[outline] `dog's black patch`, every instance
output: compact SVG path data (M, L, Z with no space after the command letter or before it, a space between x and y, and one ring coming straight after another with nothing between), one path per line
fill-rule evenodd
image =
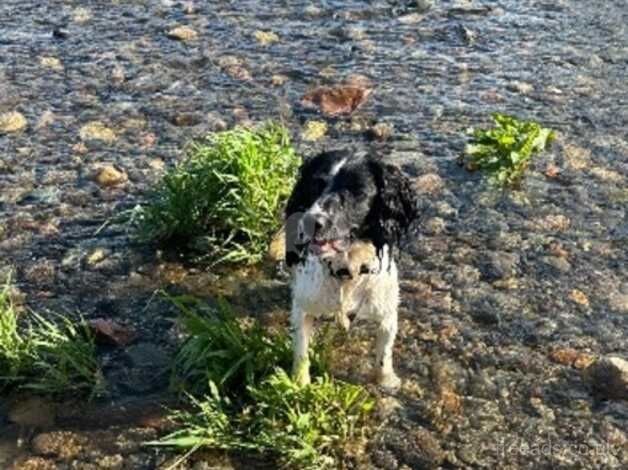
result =
M303 163L299 177L286 208L286 263L291 266L305 259L311 239L349 241L359 239L372 242L380 258L384 246L388 245L391 252L416 216L417 199L408 178L396 167L383 161L378 155L353 156L346 150L337 150L323 153ZM315 218L310 239L301 241L298 237L298 223L305 216ZM334 167L344 159L345 163L333 174ZM313 217L310 210L316 204L318 211Z

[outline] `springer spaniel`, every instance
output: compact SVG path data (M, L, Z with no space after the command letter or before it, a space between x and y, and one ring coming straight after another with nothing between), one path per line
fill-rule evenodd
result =
M383 387L394 389L400 385L400 380L394 372L392 358L393 345L397 331L397 311L399 299L398 275L393 250L417 214L416 196L407 177L396 167L386 163L374 155L360 156L351 154L344 149L323 153L305 162L300 169L300 176L288 201L286 211L286 262L292 272L292 304L291 319L294 351L293 376L298 383L306 384L310 382L309 370L308 347L315 317L333 317L343 328L348 328L353 317L378 322L376 346L376 378Z

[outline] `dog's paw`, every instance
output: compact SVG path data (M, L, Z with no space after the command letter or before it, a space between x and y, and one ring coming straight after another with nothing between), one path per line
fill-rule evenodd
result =
M302 361L293 366L293 380L296 384L300 386L304 386L309 385L311 381L309 371L309 361Z
M385 389L389 391L395 391L399 389L401 385L401 380L394 372L384 373L383 374L380 370L377 374L377 381L378 385Z

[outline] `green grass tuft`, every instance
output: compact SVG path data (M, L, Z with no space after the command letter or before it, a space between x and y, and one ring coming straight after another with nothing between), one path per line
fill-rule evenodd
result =
M172 382L174 387L184 389L189 393L202 394L208 392L208 383L215 383L221 392L233 397L246 394L246 387L261 383L278 367L290 371L292 360L292 345L290 336L284 331L270 333L253 320L237 318L226 301L220 300L215 308L210 308L196 298L189 296L170 297L166 295L177 307L181 313L181 324L184 333L187 337L181 346L174 360ZM310 354L311 367L314 374L328 371L331 352L330 342L326 338L326 330L322 330L314 339Z
M191 398L195 411L176 411L171 417L179 429L161 440L150 444L183 449L195 449L206 447L235 452L256 452L275 456L282 467L309 469L337 468L345 456L343 451L348 442L363 439L367 429L367 418L376 403L362 387L332 379L327 375L317 377L311 385L298 386L283 369L278 368L261 383L247 388L251 399L242 405L235 405L231 399L220 394L218 388L211 384L211 393L200 400Z
M206 257L212 264L231 263L255 263L261 260L267 249L270 237L280 226L280 212L292 188L300 161L291 144L288 129L273 123L267 123L254 129L238 127L231 130L213 134L188 146L184 160L166 174L150 196L149 202L142 208L138 218L140 239L165 242L179 241L207 253Z
M468 169L481 169L490 173L492 181L500 186L515 186L519 184L534 154L545 149L548 143L554 139L554 132L533 121L523 121L512 116L496 113L492 115L495 125L492 129L476 129L472 131L472 139L465 149L465 154L469 157L467 165Z
M10 298L10 283L8 280L0 293L0 391L12 388L29 389L41 394L58 395L69 392L88 394L91 398L104 390L104 382L96 356L96 348L92 335L83 323L77 325L66 318L56 314L58 322L52 322L33 312L25 320L27 324L20 326L17 312Z
M194 411L174 411L171 417L178 430L158 441L149 444L191 450L206 447L235 452L257 452L274 456L282 466L303 469L337 468L345 456L344 448L348 443L361 442L368 428L367 418L375 403L363 387L331 379L329 373L329 342L319 337L310 353L314 380L311 385L300 387L285 372L291 367L292 351L290 338L285 332L269 333L256 323L235 318L228 305L223 302L216 308L207 308L197 300L187 297L170 298L182 311L184 331L191 336L185 340L175 361L173 379L198 397L190 396Z

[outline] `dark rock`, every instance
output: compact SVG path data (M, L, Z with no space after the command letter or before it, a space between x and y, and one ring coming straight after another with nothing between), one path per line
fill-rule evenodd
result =
M481 269L482 273L487 280L491 281L499 279L511 278L516 272L516 268L519 262L519 256L515 254L504 252L493 252L485 255L481 263Z
M628 361L619 357L606 357L598 360L584 370L584 376L595 394L601 398L628 400Z

